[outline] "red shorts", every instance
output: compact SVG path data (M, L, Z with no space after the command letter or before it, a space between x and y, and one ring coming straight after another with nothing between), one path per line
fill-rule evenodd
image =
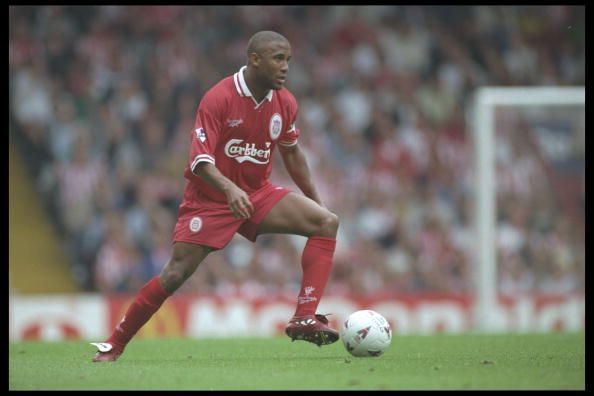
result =
M190 206L182 205L179 210L177 222L173 234L173 242L184 242L208 246L217 249L222 249L230 242L236 232L253 242L256 240L258 226L276 203L292 190L268 184L250 195L250 200L254 207L254 212L249 219L235 218L232 213L227 203L214 202L210 200L203 200L193 201Z

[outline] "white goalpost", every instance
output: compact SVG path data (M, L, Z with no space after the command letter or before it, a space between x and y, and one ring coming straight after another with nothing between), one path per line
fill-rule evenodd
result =
M585 87L482 87L477 89L472 105L473 107L472 124L475 161L475 211L474 215L476 240L475 249L475 312L474 329L486 332L494 330L495 317L498 313L496 252L495 247L496 221L495 160L495 111L496 107L565 106L585 105Z

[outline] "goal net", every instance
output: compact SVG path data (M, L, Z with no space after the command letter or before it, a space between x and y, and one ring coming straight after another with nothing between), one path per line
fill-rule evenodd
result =
M473 100L471 118L475 159L475 242L474 247L476 291L475 298L475 329L481 331L497 331L502 322L500 306L508 298L541 295L556 296L578 294L584 290L585 226L585 87L484 87L477 90ZM516 330L534 331L534 324L522 323L522 317L517 317Z

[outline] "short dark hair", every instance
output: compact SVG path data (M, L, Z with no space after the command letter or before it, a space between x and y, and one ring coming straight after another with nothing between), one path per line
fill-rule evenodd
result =
M263 50L267 43L274 42L283 42L290 43L283 35L273 31L261 31L256 33L252 36L248 42L247 49L247 56L249 57L250 54L253 53L261 54Z

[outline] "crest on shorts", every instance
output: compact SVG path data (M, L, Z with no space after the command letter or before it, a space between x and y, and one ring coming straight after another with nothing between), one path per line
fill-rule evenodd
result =
M279 113L275 113L271 118L269 127L270 131L270 136L272 140L276 140L279 136L282 130L282 119Z
M202 226L202 221L200 217L193 217L189 223L189 227L192 232L199 232Z

